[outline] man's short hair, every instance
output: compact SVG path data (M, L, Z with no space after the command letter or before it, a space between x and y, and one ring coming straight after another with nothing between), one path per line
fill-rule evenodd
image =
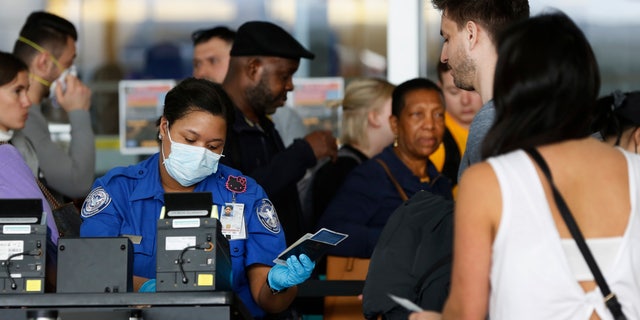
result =
M75 26L69 21L56 15L42 11L37 11L30 14L22 28L19 35L40 46L51 52L57 58L59 58L67 44L67 38L70 37L77 42L78 35ZM23 41L16 40L13 50L13 53L28 64L32 58L38 51Z
M193 46L206 42L213 38L219 38L230 44L233 44L236 34L236 32L224 26L217 26L217 27L206 29L202 29L194 31L191 36L193 42Z
M446 16L457 24L458 28L461 29L467 21L473 21L479 24L487 30L492 41L496 43L497 36L507 27L513 23L525 19L529 17L530 11L528 0L476 0L472 1L464 0L432 0L434 7L439 10L446 11Z

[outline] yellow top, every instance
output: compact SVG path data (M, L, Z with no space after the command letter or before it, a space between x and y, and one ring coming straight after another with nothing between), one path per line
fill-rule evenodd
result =
M469 130L459 125L448 113L445 117L445 126L448 128L457 144L461 155L465 153L466 146ZM445 150L444 145L445 144L441 143L437 150L429 157L439 172L443 172L442 171L444 165L445 155ZM457 194L457 184L453 189L454 199Z

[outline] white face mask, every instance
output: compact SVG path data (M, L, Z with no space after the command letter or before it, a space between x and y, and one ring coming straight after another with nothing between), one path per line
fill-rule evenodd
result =
M57 85L61 85L62 90L63 94L66 90L66 78L69 74L77 77L77 71L75 65L71 65L69 68L65 69L57 79L51 83L49 95L49 98L53 107L57 108L61 107L60 106L57 101L55 94Z
M163 149L162 147L163 164L170 176L176 180L181 185L185 187L191 186L203 180L210 175L217 172L219 161L222 155L213 152L202 147L193 146L172 141L168 128L167 132L171 145L171 152L168 158L165 158Z

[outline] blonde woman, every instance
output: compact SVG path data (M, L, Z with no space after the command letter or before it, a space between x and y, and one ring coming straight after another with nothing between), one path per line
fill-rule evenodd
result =
M383 148L393 142L393 134L390 127L389 120L391 113L391 96L395 86L386 80L375 78L362 78L354 80L347 86L342 104L343 111L340 140L341 145L336 162L327 162L316 171L310 186L311 197L313 225L317 222L331 200L351 170L364 161L381 152Z

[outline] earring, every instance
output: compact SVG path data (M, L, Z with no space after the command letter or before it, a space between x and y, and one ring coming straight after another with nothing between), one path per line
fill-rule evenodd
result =
M393 146L394 148L398 147L398 139L397 134L394 138Z
M161 140L162 140L162 135L160 134L158 134L158 139Z

